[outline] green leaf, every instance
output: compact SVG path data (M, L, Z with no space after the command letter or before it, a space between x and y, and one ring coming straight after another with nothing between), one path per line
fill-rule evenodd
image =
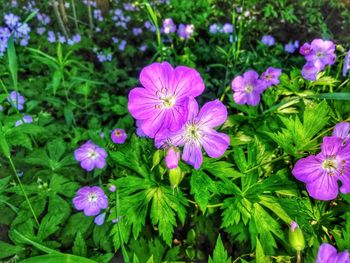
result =
M87 255L87 246L85 240L82 235L80 231L78 231L75 239L74 242L73 246L72 251L74 255L82 256L86 257Z
M8 158L9 159L11 155L10 154L10 149L5 137L0 128L0 143L1 149L6 158Z
M50 255L38 256L22 260L21 263L69 263L75 262L84 263L97 263L97 261L92 260L85 258L73 255L67 254L55 254L57 255L48 254Z
M310 95L307 97L320 99L335 100L350 100L350 93L340 93L334 92L336 93L323 93L312 95Z
M256 263L264 263L268 262L265 256L264 251L258 238L256 240Z
M82 212L75 214L70 217L67 224L66 224L60 237L61 242L65 245L67 245L71 244L76 235L78 231L83 235L87 232L89 228L93 221L93 217L88 217L83 214Z
M14 34L12 33L8 41L7 55L8 55L9 68L11 75L13 83L13 85L16 91L18 90L18 72L17 59L16 52L14 44Z
M217 191L215 183L211 180L209 176L202 171L200 170L193 170L191 177L191 192L194 196L195 201L197 202L201 209L204 214L205 212L209 203L210 196L210 192L212 192L216 193Z
M52 78L51 86L53 94L54 95L56 95L56 92L60 85L62 77L62 74L60 70L57 70L53 73Z
M0 240L0 259L3 259L14 255L23 252L25 250L24 248L20 246L16 246L12 245Z
M218 237L212 259L209 255L209 258L208 263L231 263L232 261L231 257L228 257L228 255L227 251L226 251L221 239L221 238L220 234Z

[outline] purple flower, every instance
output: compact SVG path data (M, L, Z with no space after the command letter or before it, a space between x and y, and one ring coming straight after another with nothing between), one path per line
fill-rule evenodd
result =
M295 40L294 43L293 43L295 48L298 49L299 47L299 40Z
M215 23L209 26L209 32L212 34L218 34L216 33L220 32L220 26L219 28L218 24Z
M166 34L168 34L176 32L176 26L171 18L166 18L165 20L164 18L163 25L163 32Z
M18 22L19 22L19 17L11 13L4 15L5 24L9 27L11 28L15 28L16 27Z
M264 35L261 40L262 43L268 46L273 46L275 44L275 40L273 36L269 35Z
M41 35L47 30L43 27L38 27L36 31L39 35Z
M23 105L25 101L24 97L19 93L15 91L12 91L7 99L8 101L11 105L19 110L23 110Z
M109 189L110 192L115 192L116 190L116 186L114 185L110 185L108 189Z
M294 53L296 51L297 47L291 42L290 42L284 46L284 50L288 53Z
M308 62L303 66L302 70L302 74L304 78L311 81L315 81L317 79L317 75L319 71L320 70L316 67L315 66L313 62Z
M136 134L140 137L148 137L143 131L141 127L142 120L141 122L141 120L137 120L136 123L137 128L136 130Z
M28 115L24 115L23 117L23 121L22 119L18 120L15 124L16 127L23 124L24 123L31 123L33 122L33 118L32 117Z
M180 24L178 28L178 36L183 39L189 39L193 33L194 31L194 26L192 25L188 25Z
M341 193L346 194L350 192L350 144L342 145L342 138L333 137L324 137L320 153L316 155L312 155L297 161L292 171L293 175L299 180L306 183L306 188L311 197L321 200L331 200L336 198L338 194L338 181L341 181L342 185L340 188Z
M156 135L155 141L155 145L159 148L163 147L164 143L168 143L170 141L173 146L184 146L183 150L182 159L183 160L198 170L203 162L202 150L202 146L210 158L218 158L223 155L230 144L230 138L226 134L217 132L214 128L223 124L227 118L227 110L223 103L218 100L216 100L206 103L199 112L198 105L195 99L190 99L188 106L188 114L186 122L181 129L175 132L165 131ZM168 139L164 140L165 136Z
M0 39L5 40L7 43L8 38L10 37L11 33L9 29L10 28L4 27L0 27Z
M233 28L232 24L228 23L224 24L222 29L223 33L224 33L228 34L233 33Z
M95 9L93 12L93 14L94 18L101 22L105 19L103 17L102 15L102 11L98 9Z
M300 48L299 53L304 56L308 55L311 51L311 49L312 49L310 44L308 43L304 43Z
M244 76L237 76L232 82L232 89L234 92L233 96L234 100L237 104L246 104L250 105L255 106L260 102L260 95L265 89L265 83L259 79L259 76L257 72L253 70L249 70L242 75Z
M66 40L65 36L62 36L59 32L58 35L58 42L60 42L62 44L66 42Z
M141 52L145 52L147 48L147 46L148 45L144 44L140 46L139 49Z
M168 129L172 131L179 130L187 119L188 111L188 99L190 96L195 97L201 94L205 87L202 79L196 70L183 66L179 66L174 69L168 62L154 63L144 68L141 72L140 77L140 81L144 88L139 87L132 89L129 94L128 107L129 111L134 118L141 121L139 126L146 135L153 138L157 132L163 129Z
M336 125L333 131L332 136L338 137L338 138L342 139L343 146L344 145L350 141L350 123L346 122L341 122Z
M293 232L294 232L297 227L299 227L297 223L294 221L293 220L290 224L290 227Z
M38 21L42 23L44 25L45 25L49 24L51 20L50 21L50 17L43 13L37 13L36 18L37 16Z
M338 253L335 247L327 243L323 243L319 248L317 256L316 261L315 263L350 263L350 259L349 252L346 250L342 252Z
M118 47L120 51L124 51L127 44L128 43L124 40L122 40L119 45Z
M138 35L142 34L142 28L136 27L135 28L134 27L132 31L134 36L138 36Z
M156 32L156 28L155 27L150 21L146 21L144 24L144 26L152 32Z
M108 206L108 199L104 192L100 187L96 186L91 187L87 186L80 188L77 193L73 200L74 207L78 210L83 210L84 214L87 216L95 216L99 214L101 209L106 209Z
M111 136L112 141L117 144L123 144L125 141L127 137L127 135L125 131L126 130L120 129L116 129L112 131Z
M170 147L167 151L165 158L165 162L168 168L169 169L173 169L178 167L178 163L180 156L180 152L175 149L174 147Z
M48 31L48 38L47 38L50 43L52 43L56 42L56 37L54 32L52 31Z
M323 70L326 65L330 65L334 64L336 56L335 55L335 46L333 42L326 40L318 39L314 39L311 43L311 50L306 56L305 54L305 59L309 62L313 62L314 66L318 68L318 70Z
M347 74L350 69L350 49L346 54L344 58L343 64L343 68L342 73L343 77L346 77Z
M77 161L79 161L82 168L88 171L92 171L95 168L101 169L105 167L106 163L107 153L104 149L96 145L90 141L88 141L77 149L74 153L74 156Z
M103 213L101 214L96 217L95 216L94 222L95 224L100 226L104 224L105 219L106 215L106 213Z
M276 85L280 83L280 82L279 78L282 73L282 70L277 68L269 67L266 71L262 73L261 78L265 83L265 86L266 88L272 85Z

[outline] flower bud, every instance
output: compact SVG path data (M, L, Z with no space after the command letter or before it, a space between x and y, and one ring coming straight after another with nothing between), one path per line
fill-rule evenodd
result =
M294 221L292 221L290 225L289 236L290 243L293 248L298 251L302 251L303 250L305 246L305 242L303 234L300 228L296 222Z
M178 167L178 162L180 157L180 153L177 151L176 151L174 147L170 147L167 152L166 155L165 160L166 164L169 169L173 169Z
M183 175L181 171L180 167L175 167L177 168L171 169L169 171L169 176L170 184L172 188L176 188L181 182L183 178Z

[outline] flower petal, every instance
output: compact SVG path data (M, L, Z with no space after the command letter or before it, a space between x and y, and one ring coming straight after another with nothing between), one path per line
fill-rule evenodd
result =
M346 139L349 135L350 131L350 123L346 122L341 122L336 125L333 131L332 136L338 137L342 139L342 140Z
M342 139L337 137L331 136L327 136L323 138L323 141L321 145L322 154L326 156L332 156L337 155L340 148L342 144Z
M201 147L199 143L186 143L184 146L182 157L183 160L194 167L197 171L199 169L202 163L203 159L202 153L201 151Z
M134 88L129 92L128 99L128 109L131 114L134 118L142 120L149 119L160 111L156 106L160 104L161 103L159 99L156 95L156 93L151 93L150 91L143 88Z
M226 121L227 117L227 110L225 106L222 102L217 99L217 100L212 101L205 104L201 109L198 115L198 119L200 122L201 127L208 127L213 128L223 124Z
M331 176L325 171L320 174L320 175L318 179L312 182L308 183L307 182L306 188L310 196L316 199L326 201L335 199L338 195L338 187L337 178L333 176Z
M327 243L323 243L319 248L316 260L316 263L328 263L333 261L337 254L337 250L331 245Z
M169 81L174 70L172 66L167 62L162 62L164 63L153 63L150 65L143 68L140 74L140 81L144 88L153 92L154 93L163 89L168 89L169 87Z
M205 135L202 139L202 145L204 149L210 157L214 158L218 158L222 156L230 145L230 140L229 136L223 133L220 133L214 130L209 131L211 132L205 134Z
M292 171L292 174L300 181L307 183L312 182L318 179L320 175L323 171L322 166L322 161L318 158L317 157L312 155L305 158L299 159L295 165Z

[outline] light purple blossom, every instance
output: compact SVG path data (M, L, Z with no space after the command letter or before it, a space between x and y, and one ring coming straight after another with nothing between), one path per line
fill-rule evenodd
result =
M188 99L190 96L195 97L201 94L205 87L202 79L196 70L183 66L179 66L174 69L167 61L162 63L154 63L146 67L141 71L140 80L143 88L140 87L132 89L129 94L128 107L129 111L134 118L141 121L139 123L142 130L149 137L154 138L156 133L163 129L169 129L173 131L179 130L187 119L188 111Z
M147 50L147 46L148 45L144 44L140 46L139 49L141 52L145 52Z
M48 38L47 38L50 43L52 43L56 42L56 37L54 32L52 31L48 31Z
M3 107L4 106L0 105L0 111L3 111Z
M77 161L79 161L82 168L88 171L92 171L94 168L101 169L105 167L106 163L107 153L103 148L96 145L93 142L89 141L82 145L74 152L74 156Z
M44 27L38 27L36 30L36 32L40 35L42 35L46 30L46 28Z
M81 188L77 191L77 193L75 197L74 196L73 203L74 205L77 210L83 210L84 214L87 216L95 216L99 214L101 210L102 209L106 209L108 206L108 199L104 192L101 188L97 186L89 187L90 186L86 186Z
M66 43L66 40L65 36L64 36L59 33L58 34L58 42L62 43L60 44Z
M179 37L183 39L189 39L193 33L194 31L194 27L191 23L191 25L188 25L180 24L178 28L178 32L177 32Z
M261 78L264 81L265 85L266 88L273 85L278 85L280 82L279 77L281 76L282 72L282 70L278 68L269 67L266 71L262 73Z
M123 5L124 9L128 11L133 11L131 12L136 11L136 7L132 4L128 3L124 3Z
M15 127L22 125L24 123L31 123L33 122L33 118L32 117L28 115L24 115L23 117L23 121L22 119L18 120L15 124Z
M195 99L191 98L188 104L188 115L185 123L180 130L173 132L164 130L160 133L156 135L155 142L156 147L161 148L163 147L165 143L171 142L172 145L177 146L183 146L182 160L193 166L195 169L199 169L203 161L202 146L209 157L218 158L223 155L230 144L230 138L226 134L217 132L214 128L223 124L227 118L227 110L223 103L218 100L211 101L207 103L199 110L198 104Z
M347 74L350 69L350 49L346 54L344 58L343 64L343 68L342 73L343 77L346 77Z
M138 27L135 27L135 29L134 27L132 31L134 36L138 36L138 35L142 34L142 28Z
M49 24L51 20L49 16L43 13L37 13L36 18L37 16L38 21L42 23L44 25L45 25Z
M4 15L5 24L9 27L13 29L14 28L16 27L19 21L19 16L15 15L11 13Z
M287 43L284 47L284 50L288 53L294 53L296 51L297 47L291 42Z
M261 40L262 43L268 46L273 46L275 44L275 40L273 36L269 35L264 35Z
M166 34L168 34L176 32L176 26L172 19L173 18L166 18L165 20L164 18L163 25L163 32Z
M227 23L223 25L222 32L228 34L234 33L233 32L233 28L232 24L228 23Z
M165 162L168 168L169 169L173 169L178 167L178 162L180 158L180 152L174 147L170 147L167 151L165 158Z
M150 21L146 21L144 24L145 28L149 29L151 32L156 32L156 28L155 27Z
M323 200L330 200L335 199L338 195L338 180L342 183L340 190L341 193L346 194L350 192L350 144L343 145L343 140L340 138L332 136L333 137L324 137L320 153L316 155L312 155L297 161L292 171L293 175L299 180L306 183L306 188L310 196L316 199Z
M93 15L95 19L101 22L105 19L103 17L102 15L102 11L100 9L96 9L93 11Z
M242 75L244 76L237 76L232 82L232 89L234 92L233 96L234 100L237 104L246 104L250 105L255 106L260 102L260 94L266 89L263 81L259 79L259 76L257 72L253 70L249 70Z
M290 224L290 227L293 232L294 232L297 227L299 227L297 223L294 221L293 220Z
M122 144L126 141L127 137L127 135L125 131L126 130L120 129L116 129L112 131L111 136L112 141L117 144Z
M300 48L299 53L304 56L308 55L311 51L312 49L310 44L308 43L304 43Z
M126 40L122 40L119 44L118 48L120 51L124 51L126 47L127 43L127 41Z
M348 251L346 250L342 252L338 252L335 247L327 243L323 243L319 248L317 256L316 261L315 263L350 263L350 256Z
M336 125L333 131L332 136L338 137L338 138L342 139L342 141L343 145L348 144L346 143L350 142L350 123L348 122L341 122Z
M323 70L326 65L330 65L334 64L336 56L335 55L335 46L333 42L331 41L319 39L314 39L311 43L311 51L306 55L305 56L306 61L311 62L319 69L317 70Z
M319 69L315 66L313 62L308 62L303 66L302 71L302 76L306 79L311 81L315 81L317 79L317 75L319 71Z
M209 26L209 32L212 34L218 34L216 33L220 32L220 28L218 24L215 23Z
M116 190L116 186L114 185L110 185L108 189L109 189L110 192L115 192Z
M104 224L106 215L106 213L103 213L95 217L94 222L95 224L100 226Z
M18 92L14 91L12 91L7 99L7 100L11 105L19 110L23 110L24 106L23 105L25 101L24 97Z

